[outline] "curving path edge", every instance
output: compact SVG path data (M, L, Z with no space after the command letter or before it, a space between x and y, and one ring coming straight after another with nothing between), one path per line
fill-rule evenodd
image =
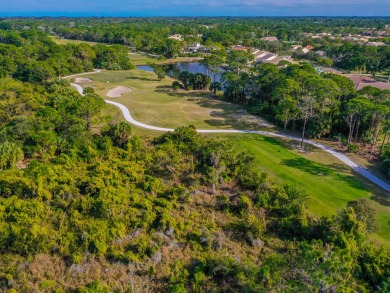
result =
M367 169L362 166L358 165L345 155L329 147L319 143L309 140L304 140L306 144L309 144L321 149L332 155L338 159L358 173L372 182L386 191L390 193L390 184L387 183L368 171ZM243 130L225 130L221 129L207 130L197 129L197 133L250 133L271 136L299 141L301 140L301 138L289 135L282 134L265 131ZM122 104L108 100L105 100L106 103L113 105L119 108L122 112L126 120L130 123L139 127L151 130L167 132L170 131L174 131L174 129L169 128L165 128L148 125L137 121L132 117L128 108ZM74 83L70 84L83 96L83 87Z

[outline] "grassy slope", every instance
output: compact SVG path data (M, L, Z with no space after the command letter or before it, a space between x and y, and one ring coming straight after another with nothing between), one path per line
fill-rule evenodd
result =
M316 149L310 154L303 154L291 148L291 143L286 141L281 141L274 138L244 135L234 138L230 135L230 139L239 147L248 151L254 155L263 169L273 175L272 177L281 182L292 182L305 188L310 196L310 201L307 203L311 211L318 216L329 215L333 214L348 202L362 197L369 198L373 205L377 211L377 217L380 228L378 232L371 238L381 243L385 243L390 244L390 198L385 192L377 188L369 182L365 180L335 158L321 150Z
M144 54L134 53L129 53L129 58L131 62L135 65L145 65L148 63L159 63L159 61L155 58L150 57Z
M83 43L90 44L88 45L93 46L97 44L96 42L92 42L76 40L64 39L59 38L61 37L51 36L52 40L56 43L60 45L72 44L76 44L77 45Z
M371 238L381 243L390 244L390 198L381 191L361 177L353 172L334 157L320 150L316 150L309 154L303 154L292 148L290 142L282 141L271 138L249 135L223 135L222 137L230 139L241 149L247 150L255 155L261 167L272 175L278 182L293 182L305 188L311 197L308 206L313 213L318 216L334 214L337 210L345 206L348 201L363 197L370 198L378 213L378 220L381 230ZM238 106L210 99L207 94L182 92L174 93L168 88L172 81L168 78L160 82L156 80L155 74L133 70L124 72L105 72L83 76L92 78L94 82L86 85L93 86L98 93L104 97L108 90L119 85L130 86L134 91L114 100L124 104L130 109L133 116L142 122L158 126L171 127L193 124L199 128L236 128L249 129L250 125L237 122L229 117L240 109ZM114 121L118 119L123 119L120 112L114 106L109 106L104 113L112 116ZM135 134L149 137L158 135L161 133L135 128Z

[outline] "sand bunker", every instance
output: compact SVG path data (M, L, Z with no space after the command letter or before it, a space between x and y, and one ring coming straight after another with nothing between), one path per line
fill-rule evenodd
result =
M134 89L131 88L122 86L118 86L118 87L112 89L108 91L106 95L111 98L121 97L122 95L122 94L130 92Z
M76 79L75 77L75 83L88 83L92 82L92 79L88 78L77 77Z

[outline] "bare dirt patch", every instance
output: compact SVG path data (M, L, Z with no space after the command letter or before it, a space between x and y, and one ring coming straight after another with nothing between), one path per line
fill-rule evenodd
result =
M120 97L125 93L127 93L133 91L133 89L128 87L120 86L117 87L112 89L108 91L106 95L111 98L115 98Z
M91 78L88 78L79 77L75 78L75 83L81 83L81 84L85 83L89 83L93 81Z

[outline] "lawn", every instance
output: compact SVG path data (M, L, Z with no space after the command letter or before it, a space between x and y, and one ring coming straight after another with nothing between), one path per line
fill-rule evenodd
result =
M83 75L84 78L91 78L93 82L82 85L93 87L98 94L103 97L123 104L129 109L133 117L137 120L144 123L155 126L173 128L183 125L194 125L198 128L205 129L263 129L264 122L259 118L247 114L243 109L236 105L225 102L221 99L216 99L212 97L210 92L201 92L197 91L189 92L183 90L175 91L170 87L174 80L168 77L161 81L157 80L157 76L153 73L139 70L131 70L127 71L108 71L92 74ZM125 93L122 97L114 98L108 98L106 93L110 90L119 86L123 86L132 88L133 92Z
M145 54L135 53L129 53L129 58L132 64L133 63L135 65L145 65L148 63L159 63L158 59L150 57Z
M379 231L371 236L372 240L390 245L390 196L354 172L335 158L322 150L316 149L311 153L308 154L302 153L292 147L297 142L282 141L274 138L250 135L230 136L225 136L241 149L246 150L254 155L259 163L261 169L269 173L279 183L291 182L302 187L308 192L310 199L307 204L311 212L317 216L331 215L346 205L348 201L354 200L363 197L368 198L375 208L377 212L377 218L379 226Z
M52 40L56 43L60 45L72 44L76 44L77 45L83 43L90 44L88 45L93 46L97 44L96 42L92 42L84 41L77 40L63 39L60 37L55 36L51 36Z

